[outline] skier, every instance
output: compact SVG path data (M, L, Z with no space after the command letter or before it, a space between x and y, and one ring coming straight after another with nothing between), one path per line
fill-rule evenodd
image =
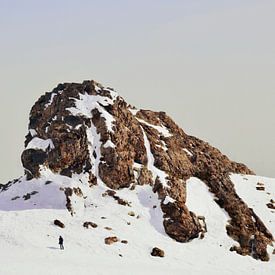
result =
M59 236L59 242L60 248L62 251L63 249L64 251L63 240L62 236Z

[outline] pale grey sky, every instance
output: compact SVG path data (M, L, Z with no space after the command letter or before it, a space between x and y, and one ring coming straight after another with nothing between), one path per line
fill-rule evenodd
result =
M102 83L113 87L130 103L138 107L165 111L188 133L205 140L217 147L232 159L245 163L259 174L275 177L275 30L275 0L207 0L170 0L109 1L35 0L0 0L0 75L1 83L0 122L1 139L0 148L0 182L3 183L22 174L20 158L28 123L28 114L31 107L41 94L52 89L60 82L81 81L85 79L94 79Z

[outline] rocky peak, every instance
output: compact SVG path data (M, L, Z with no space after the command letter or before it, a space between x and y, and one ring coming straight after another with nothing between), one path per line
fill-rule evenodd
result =
M172 238L180 242L185 242L205 234L205 221L189 210L186 205L186 181L191 177L196 177L202 180L216 197L216 201L228 214L231 220L226 229L229 236L238 242L239 246L231 249L243 255L251 255L262 260L268 260L268 255L266 249L273 239L272 235L257 216L236 193L234 186L230 179L230 173L247 174L254 174L251 170L244 165L231 161L218 150L202 140L188 135L168 116L163 112L155 112L147 110L137 109L128 104L112 88L106 88L94 81L85 81L81 84L75 83L68 83L60 84L51 92L41 96L32 108L30 115L29 130L25 142L25 149L22 154L22 162L28 179L39 178L41 167L45 167L55 173L71 177L75 175L88 175L90 188L94 185L103 184L112 189L130 188L134 189L136 185L151 185L154 192L158 194L163 216L163 223L167 234ZM69 206L70 192L66 191ZM81 190L76 193L81 194Z

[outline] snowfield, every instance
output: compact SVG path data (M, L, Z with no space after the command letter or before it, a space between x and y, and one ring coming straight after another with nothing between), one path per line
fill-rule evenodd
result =
M23 178L0 193L0 256L1 260L0 269L0 275L21 274L45 274L49 275L88 274L118 274L122 275L137 274L218 274L275 274L275 255L271 255L270 262L257 261L250 257L244 257L228 250L235 243L226 233L225 227L228 220L227 214L214 202L213 197L204 183L196 178L189 179L187 183L187 207L198 215L206 216L207 232L204 239L196 239L188 243L178 243L166 235L162 223L162 213L157 195L153 193L151 186L138 186L133 190L125 189L117 191L116 195L129 202L130 206L119 205L112 196L101 196L108 188L103 184L89 188L84 176L71 179L44 171L42 177L38 180L27 181ZM252 176L232 175L231 178L240 197L245 199L274 235L275 231L275 210L266 207L266 203L275 198L275 180ZM76 210L76 215L72 216L65 207L66 201L64 192L60 190L60 186L81 187L85 199L76 197L73 205ZM165 258L157 258L150 255L151 249L156 246L164 250ZM105 245L104 239L115 235L120 241L111 245ZM82 226L85 221L95 222L98 227L86 229ZM65 251L60 251L58 244L59 234L63 236ZM52 223L56 218L66 224L63 230ZM262 192L256 189L260 181L266 189ZM129 244L122 244L120 240L127 240ZM27 194L32 194L29 199L25 199ZM132 210L135 216L129 215ZM274 248L270 247L271 254Z

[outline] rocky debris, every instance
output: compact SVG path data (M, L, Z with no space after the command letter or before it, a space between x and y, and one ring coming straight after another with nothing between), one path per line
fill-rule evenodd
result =
M121 240L121 243L126 244L128 244L128 241L126 240Z
M101 219L108 219L105 217L101 217Z
M119 239L115 236L113 237L109 237L105 238L105 244L110 245L119 241Z
M16 200L20 198L20 196L16 196L10 199L13 201Z
M49 181L49 180L45 182L45 185L48 185L52 183L52 181Z
M200 225L200 228L202 229L202 233L201 231L199 238L202 239L204 238L207 231L207 226L206 221L204 216L199 216L197 217Z
M65 228L64 222L63 224L60 220L56 219L55 221L54 219L54 225L55 225L61 228Z
M257 185L260 186L264 186L264 183L258 182Z
M72 187L74 188L68 187L67 187L63 189L66 197L66 207L71 214L72 216L76 213L75 212L73 208L72 202L72 198L73 194L74 194L79 197L83 197L83 195L82 190L78 187L79 188Z
M134 217L135 217L135 213L132 211L131 211L127 213L129 214L127 215Z
M31 197L32 196L38 193L37 191L33 191L33 192L25 194L26 195L23 195L24 200L29 200Z
M21 182L21 176L20 178L12 180L5 184L0 184L0 192L3 192L9 189L9 187L16 183Z
M265 191L265 187L261 186L258 187L257 185L256 190L261 191Z
M275 209L275 204L270 202L271 203L268 203L266 204L268 208L273 209Z
M230 218L229 224L226 229L229 236L238 242L240 246L236 251L243 255L252 255L256 258L266 259L266 246L274 241L272 235L256 215L238 195L230 178L230 173L235 173L245 175L254 173L244 165L231 161L217 149L197 138L187 135L165 112L155 112L148 110L138 110L129 105L110 88L106 88L94 81L85 81L81 83L66 83L60 84L51 92L41 96L32 108L30 113L29 130L25 140L25 148L21 157L27 179L39 178L41 165L55 173L71 177L75 174L88 174L90 186L96 185L99 180L104 183L111 189L133 188L137 185L151 185L154 191L158 196L163 214L163 222L166 233L172 238L180 242L186 242L198 237L206 230L197 216L186 207L186 181L191 177L196 177L203 181L214 195L219 206L227 212ZM74 193L81 196L81 192L64 188L67 202L66 206L72 215L74 214L71 198ZM78 103L92 100L97 103L90 108L89 104L82 110ZM91 133L99 140L97 145L89 140ZM43 141L47 146L37 146L36 140ZM118 197L117 201L123 205L129 205ZM9 186L1 186L1 191ZM256 240L249 241L254 235ZM170 198L168 204L166 198Z
M158 257L164 257L165 255L164 251L159 248L155 247L152 249L151 256Z
M128 206L131 207L131 203L123 199L122 199L118 196L117 196L115 191L113 190L105 190L107 191L103 193L102 196L104 197L109 196L113 198L114 198L115 201L117 201L117 203L124 206Z
M112 229L111 227L105 227L103 228L109 231L113 230Z
M97 228L98 226L96 223L92 222L84 222L83 225L83 227L88 229L91 228Z

